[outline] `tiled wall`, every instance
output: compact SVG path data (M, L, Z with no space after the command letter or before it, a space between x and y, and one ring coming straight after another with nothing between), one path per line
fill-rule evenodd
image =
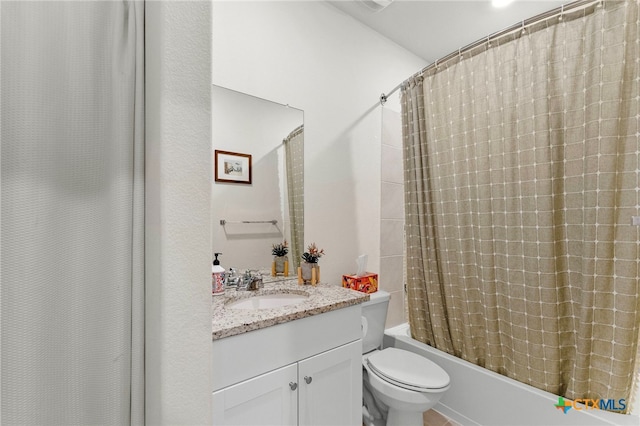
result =
M381 186L380 261L380 287L391 294L386 327L392 327L406 321L405 315L404 278L404 254L404 198L402 152L401 118L400 113L392 108L385 106L382 111L382 119Z

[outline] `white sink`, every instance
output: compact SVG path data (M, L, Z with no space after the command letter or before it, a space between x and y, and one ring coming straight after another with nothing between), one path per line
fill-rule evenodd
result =
M299 303L308 299L308 294L280 293L274 294L263 294L241 299L227 303L225 306L228 309L252 310L263 309L269 309L282 307Z

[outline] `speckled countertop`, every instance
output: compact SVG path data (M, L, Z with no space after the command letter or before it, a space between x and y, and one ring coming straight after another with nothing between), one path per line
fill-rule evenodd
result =
M234 289L228 290L222 295L212 296L213 302L212 339L214 340L239 334L306 317L361 303L368 300L370 295L334 285L321 283L315 286L309 285L299 285L296 278L273 282L265 282L264 288L256 291L238 291ZM239 309L229 309L225 306L237 300L262 294L273 294L276 293L288 293L309 295L308 299L295 304L276 308L251 310Z

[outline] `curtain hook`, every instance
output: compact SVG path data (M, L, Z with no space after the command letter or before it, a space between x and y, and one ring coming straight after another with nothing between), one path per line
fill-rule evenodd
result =
M490 37L488 35L487 40L487 47L491 47L492 46Z
M458 55L459 53L459 58L462 59L463 57L463 55L461 51L461 48L459 48Z
M564 20L563 19L564 5L561 5L561 9L558 19L560 21Z
M525 21L522 21L522 34L526 33Z

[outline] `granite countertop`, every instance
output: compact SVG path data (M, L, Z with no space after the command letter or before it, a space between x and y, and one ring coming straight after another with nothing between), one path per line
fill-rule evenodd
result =
M215 340L310 316L361 303L370 299L368 294L325 283L320 283L315 286L309 285L299 285L296 278L271 282L265 282L264 287L256 291L237 291L233 289L228 290L222 295L212 296L213 302L212 339ZM229 303L240 299L263 294L273 294L275 293L288 293L309 295L308 299L296 304L276 308L251 310L239 309L228 309L224 307Z

